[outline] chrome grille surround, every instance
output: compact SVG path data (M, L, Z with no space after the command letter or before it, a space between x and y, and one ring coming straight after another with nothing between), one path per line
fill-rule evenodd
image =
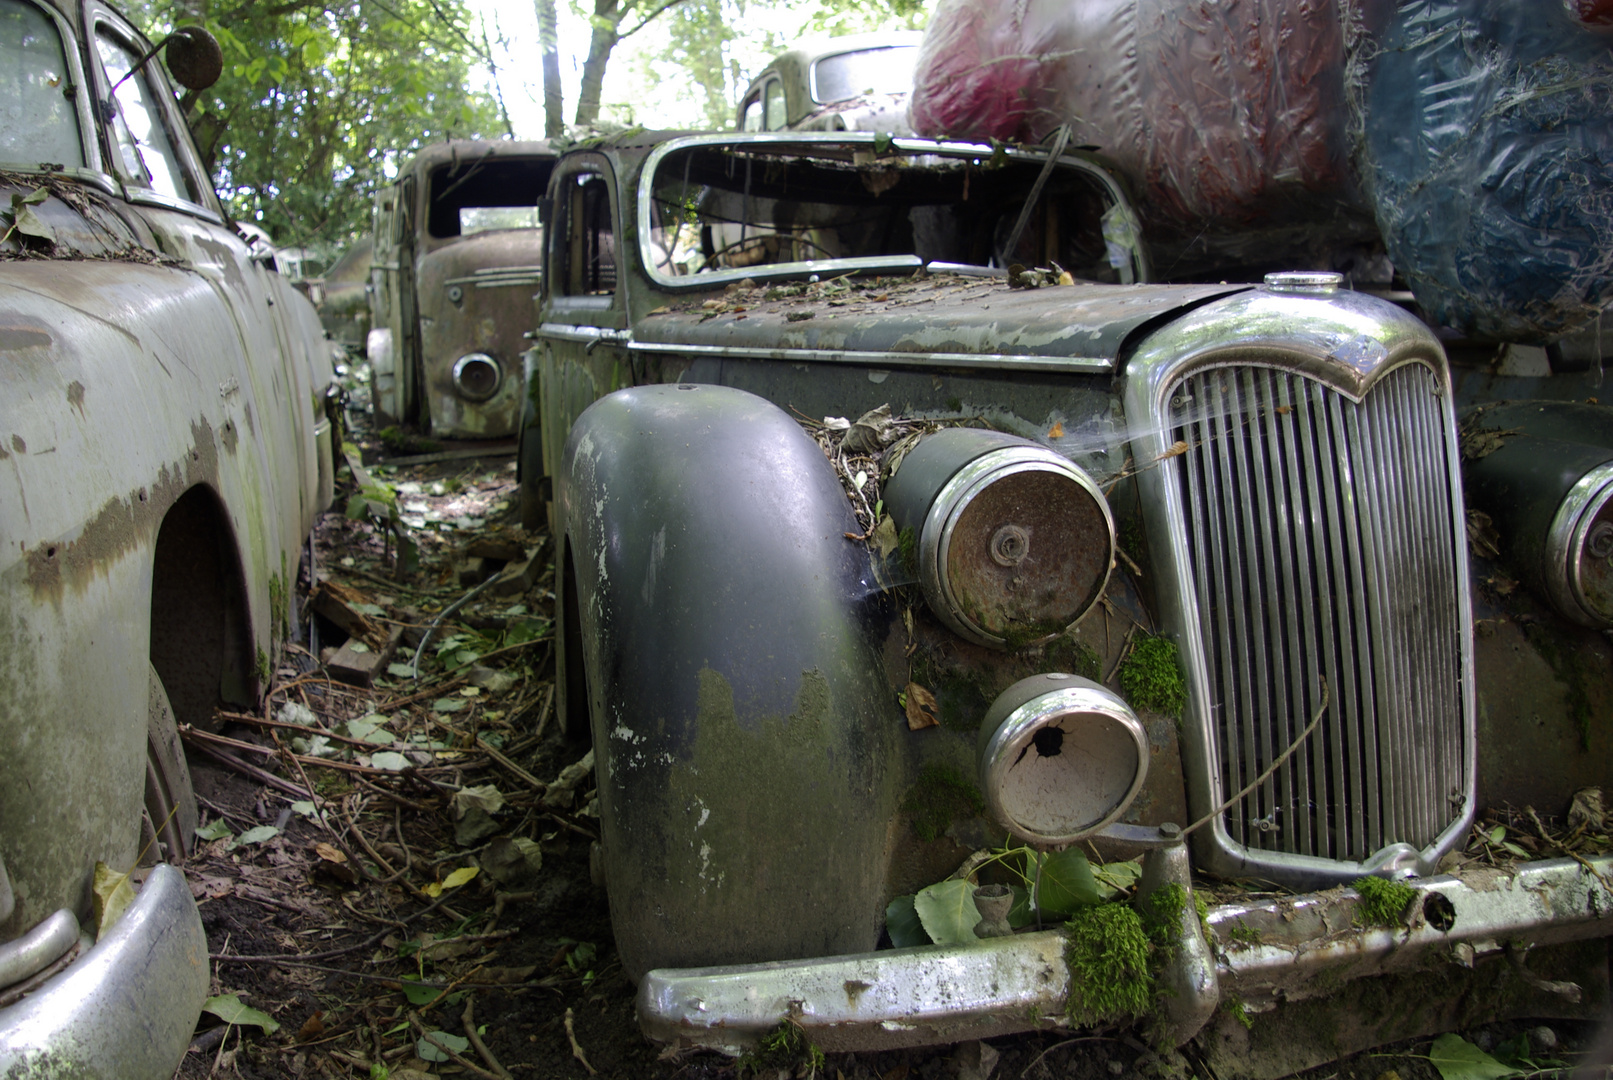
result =
M1188 689L1182 739L1188 803L1195 821L1229 801L1295 742L1321 706L1321 678L1329 685L1326 716L1277 772L1194 834L1198 867L1221 876L1261 878L1296 887L1320 887L1368 873L1429 873L1466 831L1475 811L1475 709L1467 554L1454 414L1442 350L1422 323L1391 304L1351 292L1309 297L1253 289L1203 305L1145 339L1126 369L1125 402L1163 629L1178 645Z

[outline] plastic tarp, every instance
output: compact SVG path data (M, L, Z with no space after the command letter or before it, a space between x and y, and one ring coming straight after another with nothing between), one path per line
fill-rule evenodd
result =
M1156 266L1164 276L1197 276L1254 267L1346 269L1360 281L1388 283L1384 252L1434 321L1475 337L1549 342L1613 300L1613 0L1022 0L943 0L925 36L910 110L915 132L930 136L1036 142L1068 123L1075 143L1093 146L1115 163L1138 195Z

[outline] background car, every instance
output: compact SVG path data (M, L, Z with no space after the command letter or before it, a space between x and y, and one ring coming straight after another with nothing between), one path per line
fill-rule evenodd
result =
M537 210L556 155L544 142L456 141L424 147L376 197L370 298L373 323L365 346L371 369L373 408L381 423L411 422L435 438L495 438L516 433L522 392L516 372L541 278L542 225Z
M862 130L911 133L906 116L907 99L913 85L913 75L923 34L918 31L885 31L809 41L778 56L752 80L739 104L736 126L740 131L823 130Z
M287 630L302 544L332 493L330 426L325 407L331 360L314 308L231 228L193 145L167 74L142 35L107 5L0 0L5 109L0 132L0 640L0 1071L30 1074L41 1067L92 1077L169 1077L182 1054L209 986L207 947L187 883L172 867L158 866L116 926L95 926L90 893L97 863L117 872L189 851L197 816L175 724L211 725L218 702L254 708ZM217 42L190 27L167 40L166 63L187 87L210 86L222 67Z

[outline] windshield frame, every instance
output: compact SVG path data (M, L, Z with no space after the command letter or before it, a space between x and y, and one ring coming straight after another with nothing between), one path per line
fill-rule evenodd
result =
M106 169L102 156L97 122L91 108L94 96L92 85L84 68L80 44L73 24L53 5L37 3L33 0L17 0L44 14L57 31L69 84L63 92L71 91L72 111L78 123L78 140L83 164L66 164L62 169L42 170L40 161L0 161L0 167L9 172L48 175L66 175L93 182L110 193L117 193L119 189L114 179Z
M997 155L1006 154L1009 159L1029 163L1045 163L1050 155L1040 147L996 147L986 144L914 138L895 138L876 132L783 132L777 133L732 132L677 137L658 144L645 158L633 189L639 269L658 288L680 292L707 291L739 281L789 280L821 275L915 272L926 264L912 254L779 263L720 269L689 275L668 274L658 268L653 214L655 176L665 158L684 149L705 147L736 150L746 146L800 147L803 156L811 156L814 147L843 147L870 154L899 153L908 157L939 156L967 159L981 166ZM1113 202L1135 213L1134 204L1117 179L1094 162L1068 152L1059 160L1059 168L1079 171L1099 184Z

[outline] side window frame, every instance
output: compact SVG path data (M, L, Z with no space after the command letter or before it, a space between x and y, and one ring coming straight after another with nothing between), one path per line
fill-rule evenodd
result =
M789 111L788 100L782 78L773 74L765 83L762 90L763 130L771 132L787 130L789 122Z
M66 166L62 171L95 182L112 193L118 189L106 165L93 106L94 94L92 81L85 67L84 53L73 25L55 7L30 0L20 1L38 11L54 26L62 51L68 84L61 89L70 101L77 124L82 164L56 163ZM17 162L5 166L23 172L46 171L22 166L35 163Z
M188 196L172 197L148 186L141 177L128 176L109 121L100 123L100 152L108 171L120 181L127 200L179 210L223 225L224 217L209 175L203 167L159 54L147 62L138 75L150 91L154 119L161 124L173 152L175 163L189 189ZM140 57L151 49L151 43L124 18L99 0L86 0L83 7L85 38L81 44L85 64L88 68L92 111L105 118L104 108L111 108L111 81L100 58L99 41L104 32Z
M622 329L628 325L622 299L625 262L630 255L626 248L614 172L603 155L589 153L565 159L557 166L549 188L552 202L551 223L544 242L548 254L544 277L547 305L546 319L558 322ZM600 259L608 253L611 271L607 287ZM604 201L594 201L603 193Z

